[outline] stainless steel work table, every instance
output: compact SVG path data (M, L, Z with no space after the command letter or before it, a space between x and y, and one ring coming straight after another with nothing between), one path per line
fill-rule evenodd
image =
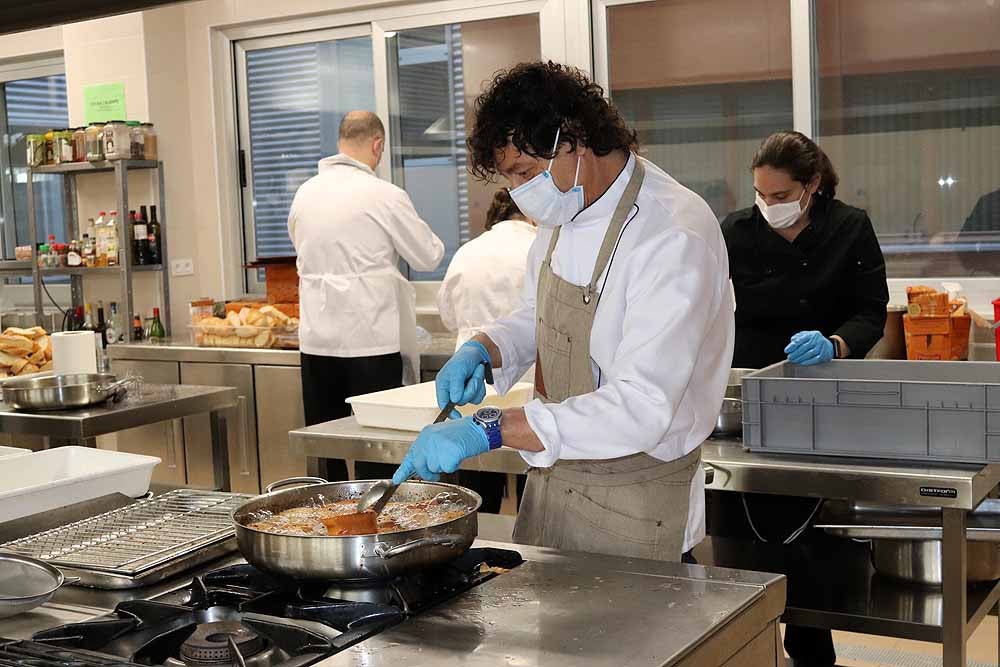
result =
M944 667L966 666L966 641L990 610L1000 602L1000 584L967 587L966 530L968 512L977 507L1000 481L1000 464L966 465L850 458L764 454L746 451L739 439L718 439L705 442L702 459L717 471L708 489L859 501L883 504L942 508L942 550L944 581L940 590L893 582L874 574L866 556L862 563L844 564L844 570L854 569L853 574L816 572L817 580L825 579L828 587L840 586L841 593L815 596L816 607L799 607L791 599L783 620L796 624L938 642L943 644ZM766 562L777 551L761 544L743 550L747 559Z
M719 665L756 637L780 651L777 629L761 637L783 611L786 581L780 575L567 552L478 540L474 547L515 548L526 561L521 565L316 664L326 667L346 666L439 667L515 664L529 667L545 665ZM162 601L174 602L171 592L187 584L193 575L241 560L235 555L147 588L109 591L66 586L48 603L31 612L0 620L0 636L18 639L64 623L78 622L108 612L123 600L167 595Z
M93 445L93 438L131 428L209 412L211 426L215 487L227 491L229 486L226 409L236 405L236 390L232 388L190 385L166 385L143 383L140 392L132 392L118 403L109 402L86 409L39 412L16 411L0 401L0 433L40 435L55 439L70 440Z
M843 579L844 587L854 598L819 596L818 604L804 608L788 604L784 620L803 625L939 642L944 645L945 667L965 666L965 641L1000 598L1000 586L970 588L966 586L966 513L975 508L1000 481L1000 465L911 464L884 460L762 454L746 451L739 439L711 438L702 446L708 489L938 507L943 509L943 553L946 576L942 589L926 589L890 582L873 574L867 558L841 573L845 578L868 578L853 588ZM353 416L289 432L292 454L305 455L310 475L318 474L320 458L339 458L399 464L416 435L412 432L361 427ZM462 469L509 473L523 473L527 465L514 450L500 449L462 462ZM766 570L769 556L766 544L762 549L747 549L748 562ZM740 563L740 569L749 569L751 565ZM829 577L824 571L817 578Z

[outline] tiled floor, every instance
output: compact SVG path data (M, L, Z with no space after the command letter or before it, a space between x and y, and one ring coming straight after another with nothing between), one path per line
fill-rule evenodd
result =
M937 644L842 632L833 632L838 655L838 667L941 667L941 646ZM996 617L988 616L969 640L967 647L968 667L998 666L998 626Z

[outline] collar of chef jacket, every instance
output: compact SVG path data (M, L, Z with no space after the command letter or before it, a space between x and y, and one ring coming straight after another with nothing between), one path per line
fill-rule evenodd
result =
M607 223L613 214L624 192L635 166L636 157L635 153L631 153L624 167L617 177L604 193L595 201L581 211L572 219L571 224L578 226L599 222Z

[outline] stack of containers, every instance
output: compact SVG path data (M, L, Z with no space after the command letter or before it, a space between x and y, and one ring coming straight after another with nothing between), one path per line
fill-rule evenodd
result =
M940 292L925 286L907 287L908 312L903 316L907 356L908 360L968 360L968 352L971 317L967 310L965 300L945 292Z

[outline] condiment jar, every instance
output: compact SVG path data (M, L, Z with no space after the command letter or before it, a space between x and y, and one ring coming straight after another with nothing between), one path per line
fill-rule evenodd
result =
M73 135L70 130L65 129L55 131L54 135L55 147L55 159L57 163L70 163L74 161L73 148Z
M132 159L144 160L145 150L144 148L145 136L143 129L138 121L128 121L127 124L129 130L130 142L130 155Z
M152 123L143 123L142 126L144 134L144 158L147 160L158 160L158 137Z
M131 143L129 129L125 122L120 120L112 120L105 125L103 131L104 157L108 160L118 160L131 158Z
M30 134L26 136L26 158L28 167L37 167L45 164L46 148L46 142L44 134Z
M85 128L79 127L74 129L72 134L73 150L73 162L82 162L87 161L86 132Z
M49 130L44 134L45 144L45 164L50 165L56 163L55 159L54 130Z
M103 132L103 124L91 124L85 129L86 143L86 159L93 162L104 161Z

